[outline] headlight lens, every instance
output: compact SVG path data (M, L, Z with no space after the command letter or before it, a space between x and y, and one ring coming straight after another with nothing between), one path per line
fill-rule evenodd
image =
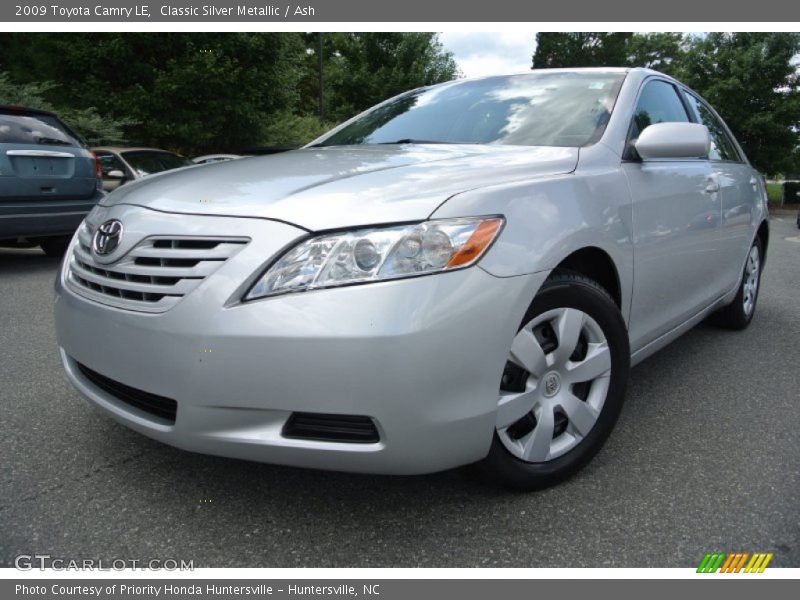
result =
M382 228L375 228L325 234L303 241L289 250L258 279L246 296L247 300L273 295L349 284L370 282L422 275L467 267L475 264L498 235L504 222L503 217L467 218L427 221L419 224Z

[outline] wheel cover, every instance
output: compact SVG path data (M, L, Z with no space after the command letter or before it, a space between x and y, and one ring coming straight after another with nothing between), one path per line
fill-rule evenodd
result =
M521 390L510 391L501 387L496 420L496 428L499 439L511 454L527 462L538 463L550 461L570 451L586 437L595 425L607 397L611 372L611 354L606 337L597 322L585 312L572 308L559 308L542 313L523 326L513 340L508 360L512 367L522 370ZM543 345L536 333L544 331L554 338L556 345Z
M745 270L743 286L743 308L745 315L750 316L753 312L757 296L759 282L760 264L760 255L758 246L753 245L748 255Z

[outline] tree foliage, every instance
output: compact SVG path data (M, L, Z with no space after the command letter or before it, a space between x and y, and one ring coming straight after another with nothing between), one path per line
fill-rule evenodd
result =
M623 65L630 66L651 68L669 74L677 74L675 70L680 68L685 61L685 47L683 34L671 32L636 34L629 38L626 49Z
M0 71L0 98L3 103L50 111L59 114L60 118L82 137L91 145L114 144L122 144L127 141L122 129L136 124L132 120L116 119L107 116L101 115L95 107L75 108L68 106L59 107L46 99L47 96L57 96L58 85L49 81L20 84L12 83L8 73Z
M675 33L623 34L609 33L539 33L532 67L615 66L650 67L674 76L688 85L709 101L723 117L738 139L752 163L762 171L771 174L783 171L800 170L800 78L795 58L800 52L800 33L712 33L692 36Z
M325 34L324 72L328 121L316 124L318 87L316 34L282 33L194 33L21 33L0 35L0 71L6 71L7 89L19 88L19 103L34 105L21 96L23 89L51 107L93 142L121 141L124 136L131 144L163 147L188 154L236 150L262 144L298 144L310 141L330 125L405 89L453 78L457 74L454 60L442 48L435 33L391 33ZM12 93L0 91L0 103Z
M265 125L271 115L295 102L297 98L296 84L304 47L298 34L201 33L99 33L95 34L15 34L4 42L10 49L2 54L6 67L17 80L48 80L60 83L58 95L64 105L77 107L96 106L101 113L136 121L126 130L133 143L163 147L188 153L226 150L258 143Z
M552 68L583 67L621 65L626 63L629 40L633 37L633 33L605 32L575 32L551 33L539 32L536 39L536 49L533 59L533 68Z
M455 61L451 53L444 51L435 33L326 33L328 84L331 90L328 98L330 113L336 120L342 120L388 98L410 89L454 79L459 75Z
M679 74L681 80L704 96L721 114L737 136L750 160L761 170L771 173L797 170L797 149L800 142L800 75L792 61L800 50L800 33L711 33L706 36L694 40L686 52Z

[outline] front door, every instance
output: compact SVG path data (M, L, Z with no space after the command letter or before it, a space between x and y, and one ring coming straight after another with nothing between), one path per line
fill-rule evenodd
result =
M634 352L690 318L716 298L724 276L719 272L721 203L719 181L708 159L640 160L633 155L621 165L628 181L633 204L632 215L634 238L634 285L630 321L631 348ZM663 122L690 122L686 108L673 83L655 78L645 83L639 98L631 127L631 142L648 125Z

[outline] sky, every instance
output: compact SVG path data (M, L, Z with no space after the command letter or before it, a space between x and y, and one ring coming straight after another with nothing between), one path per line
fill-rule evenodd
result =
M440 40L446 50L453 52L456 61L465 77L475 77L487 75L526 72L531 66L536 32L445 32L440 34Z

